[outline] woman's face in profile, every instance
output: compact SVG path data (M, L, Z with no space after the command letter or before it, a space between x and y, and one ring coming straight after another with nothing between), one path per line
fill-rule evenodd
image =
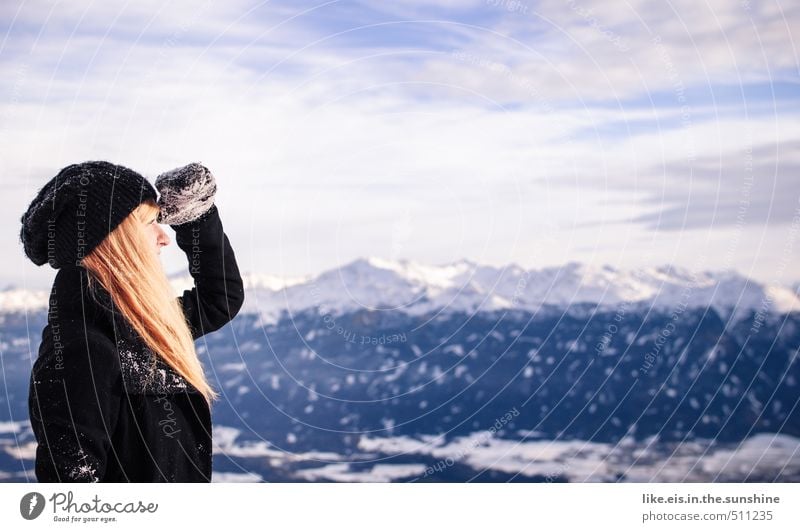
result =
M144 227L144 232L147 238L147 240L156 254L160 256L160 251L162 247L168 245L170 242L170 238L161 226L156 221L158 213L149 218L143 223Z

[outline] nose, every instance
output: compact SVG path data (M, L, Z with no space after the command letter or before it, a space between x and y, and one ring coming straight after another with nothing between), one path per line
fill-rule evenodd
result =
M171 241L169 237L165 231L158 225L158 233L157 244L161 247L169 245Z

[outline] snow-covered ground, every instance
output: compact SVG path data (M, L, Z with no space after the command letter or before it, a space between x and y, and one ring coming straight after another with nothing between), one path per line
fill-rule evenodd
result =
M265 441L242 440L240 429L220 426L214 428L215 464L224 456L252 460L270 467L289 471L287 480L353 482L378 482L430 480L447 480L447 469L456 465L467 466L477 474L492 470L517 477L517 481L532 477L546 481L565 480L571 482L692 482L795 481L800 477L800 439L780 434L756 434L738 444L722 444L707 440L698 440L679 443L663 443L654 438L647 441L636 441L627 438L615 444L587 442L578 440L560 441L532 440L530 431L518 431L514 438L501 439L484 431L446 441L441 436L425 435L414 438L406 436L373 438L364 436L358 441L357 452L346 456L336 452L316 451L293 453ZM2 463L24 463L27 468L0 472L0 481L34 481L33 466L35 443L31 438L30 426L23 422L0 422L0 451L6 455ZM262 472L243 469L236 471L215 471L212 480L216 482L259 482L264 480Z

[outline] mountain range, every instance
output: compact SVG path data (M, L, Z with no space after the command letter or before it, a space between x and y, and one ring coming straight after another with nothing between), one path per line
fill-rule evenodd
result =
M526 269L514 264L498 267L478 264L465 259L444 265L428 265L408 260L392 260L371 257L357 259L340 267L315 275L287 277L261 274L243 274L248 295L243 312L259 314L267 323L274 323L285 314L315 308L328 312L344 313L361 309L402 312L411 315L421 315L436 310L447 312L470 312L509 309L536 312L551 308L562 309L581 304L592 304L608 309L627 303L642 307L665 309L687 306L691 308L714 308L724 319L738 320L752 311L781 314L800 310L800 281L777 286L757 282L731 269L715 271L692 271L682 267L666 265L634 269L620 269L607 265L593 266L573 261L561 266ZM0 292L0 311L34 311L46 308L48 291L8 287ZM171 279L177 293L193 283L189 275L172 275Z
M247 306L229 325L198 340L197 349L209 377L225 398L215 406L215 480L224 481L608 481L800 481L800 318L797 285L765 286L731 270L695 272L668 266L628 270L576 263L527 270L515 265L496 267L463 261L437 266L367 257L315 276L291 278L246 274ZM29 480L35 443L26 420L27 379L45 319L46 292L10 288L0 292L0 351L5 389L0 402L0 460L0 479ZM176 292L190 285L190 277L172 276Z

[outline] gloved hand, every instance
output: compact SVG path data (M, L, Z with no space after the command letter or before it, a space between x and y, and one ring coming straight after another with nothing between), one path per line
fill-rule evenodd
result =
M159 193L158 203L161 209L157 222L174 226L198 220L212 208L216 192L216 184L214 176L206 167L199 163L191 163L160 174L156 179L154 184Z

